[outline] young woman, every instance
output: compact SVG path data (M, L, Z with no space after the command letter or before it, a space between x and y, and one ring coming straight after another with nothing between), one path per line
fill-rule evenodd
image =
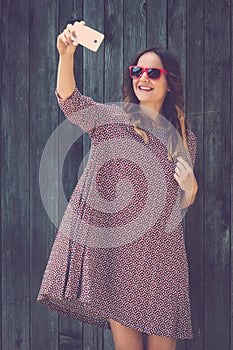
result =
M175 350L177 339L189 339L193 337L191 321L188 266L181 220L174 223L180 211L190 206L194 202L198 186L193 170L196 152L196 139L184 115L184 102L179 65L175 56L166 50L151 48L138 54L127 69L123 86L123 95L126 108L98 103L78 91L73 73L74 55L77 45L74 40L74 29L72 24L68 24L65 30L57 37L57 48L60 56L58 69L56 94L59 105L68 119L89 133L92 140L89 158L84 172L73 192L58 231L44 275L37 300L57 312L76 319L111 329L116 350L143 350L143 333L147 334L147 350ZM116 202L116 185L121 189L120 193L125 195L125 178L132 180L133 191L133 200L124 196L125 206L122 210ZM157 125L158 115L162 115L170 127L164 132L162 128L158 128L161 139L149 131ZM150 188L144 173L137 165L138 161L147 170L149 178L153 180ZM188 151L190 158L183 156L182 146L172 129L180 135L184 149ZM136 113L131 113L132 109L127 108L133 105L141 107ZM144 219L143 225L136 220L142 214ZM140 147L134 156L132 145ZM166 141L167 147L163 147L162 139ZM152 163L148 151L153 153ZM175 205L179 197L179 208ZM103 199L104 205L98 200ZM97 189L99 198L95 193Z

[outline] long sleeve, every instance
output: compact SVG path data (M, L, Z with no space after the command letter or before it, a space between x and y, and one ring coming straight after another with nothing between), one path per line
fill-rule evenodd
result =
M66 117L68 119L74 124L78 125L82 130L89 132L94 128L97 117L98 112L97 111L97 107L99 104L89 97L82 95L80 91L77 89L77 85L72 93L68 98L64 99L61 98L56 89L55 92L59 106L61 110L62 110Z

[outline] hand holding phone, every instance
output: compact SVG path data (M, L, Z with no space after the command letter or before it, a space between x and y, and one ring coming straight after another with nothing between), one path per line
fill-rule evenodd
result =
M81 22L75 22L73 26L75 34L72 34L72 40L73 40L78 44L80 44L85 47L95 52L97 51L101 44L105 36L101 33L85 25L81 24Z
M63 32L60 33L57 38L57 47L58 51L61 56L72 55L73 55L78 45L78 43L74 40L73 35L75 35L74 26L73 24L69 23L63 31ZM80 25L84 26L86 22L82 21L81 20Z

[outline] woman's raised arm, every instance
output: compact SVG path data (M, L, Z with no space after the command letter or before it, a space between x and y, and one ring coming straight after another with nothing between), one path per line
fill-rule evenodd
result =
M74 30L74 26L72 24L68 24L65 30L58 36L57 41L57 47L59 54L59 59L57 75L57 92L62 99L65 99L70 96L74 90L75 86L74 69L74 54L76 49L78 45L74 40L73 35L75 34ZM85 21L80 21L81 24L85 25Z

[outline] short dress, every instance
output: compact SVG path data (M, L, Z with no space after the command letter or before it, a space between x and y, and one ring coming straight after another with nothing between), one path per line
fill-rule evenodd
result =
M76 86L71 96L64 100L56 93L59 106L69 120L89 134L91 141L89 157L85 168L75 187L63 216L46 266L37 298L38 302L47 306L50 310L77 320L110 329L109 317L130 328L148 334L185 339L193 338L189 289L189 270L182 225L180 205L180 187L174 178L175 162L167 160L167 150L164 145L167 137L166 131L160 128L155 135L151 129L147 129L148 143L136 132L125 110L116 104L103 104L83 95ZM188 152L191 160L190 166L194 166L196 151L196 135L189 129L187 135Z

